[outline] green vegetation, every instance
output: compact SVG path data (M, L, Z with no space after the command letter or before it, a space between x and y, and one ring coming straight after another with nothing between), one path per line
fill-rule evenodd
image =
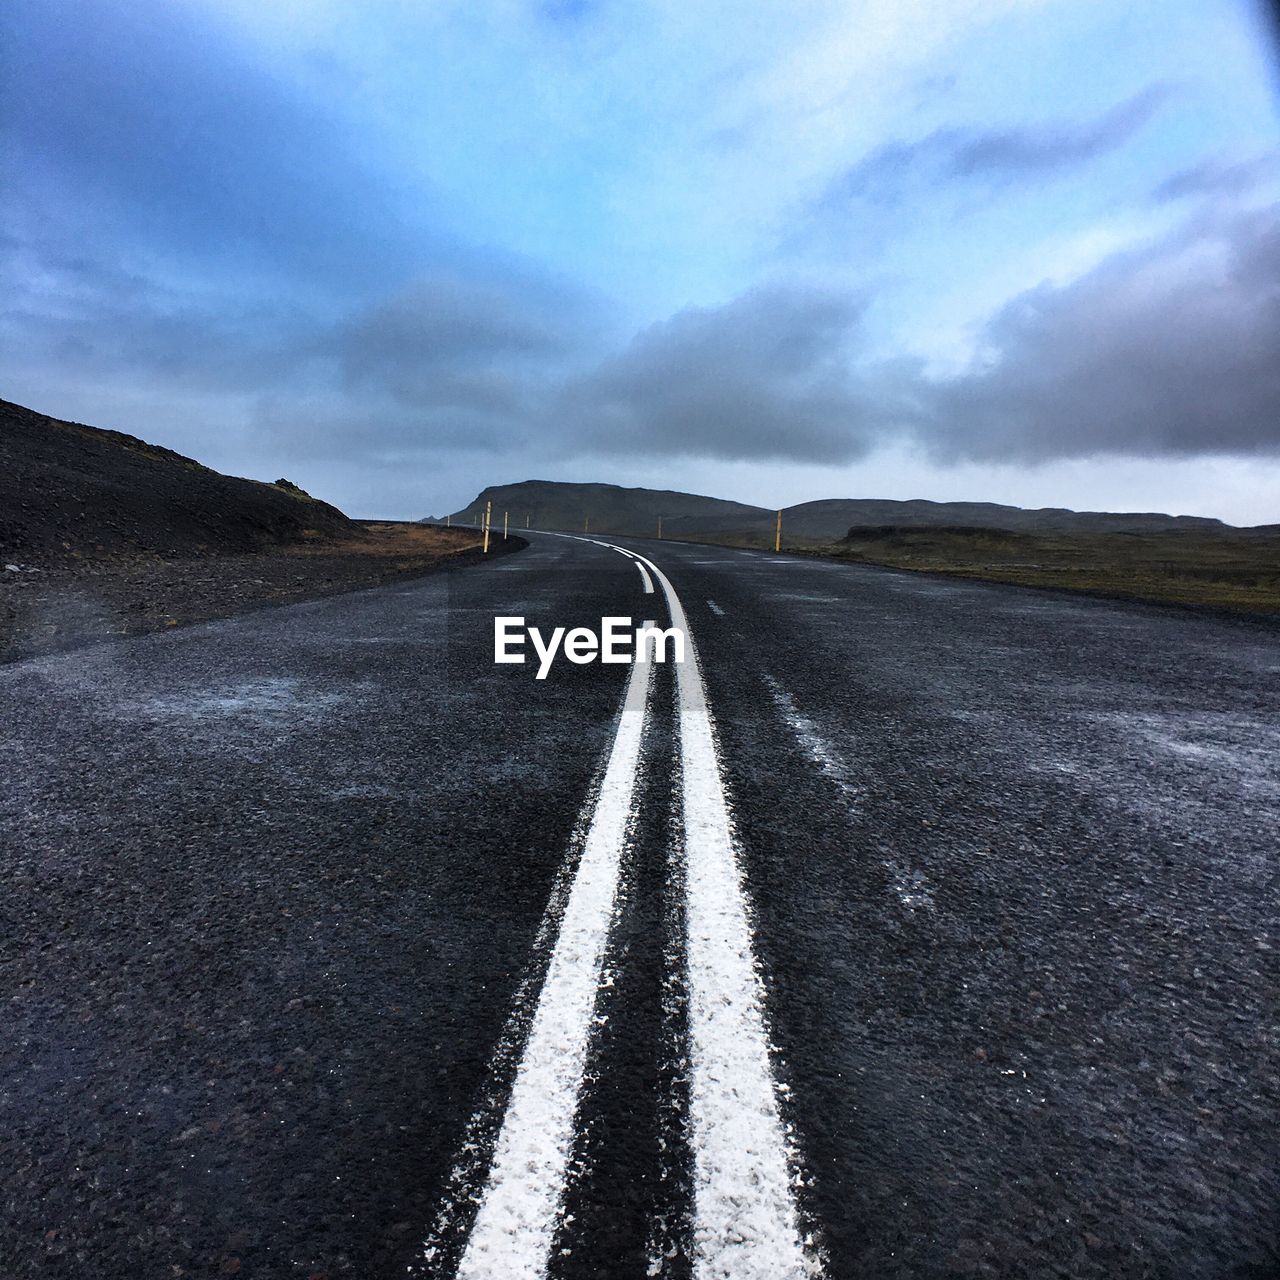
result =
M845 559L897 568L1044 588L1057 588L1125 598L1280 615L1280 525L1225 531L1175 530L1146 533L1030 533L960 527L853 527L839 544L801 548Z

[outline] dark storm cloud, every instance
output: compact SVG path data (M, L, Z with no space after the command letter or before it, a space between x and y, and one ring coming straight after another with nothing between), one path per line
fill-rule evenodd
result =
M1154 115L1170 91L1165 86L1152 86L1099 116L1087 121L1062 121L994 129L948 127L911 142L894 142L880 146L830 184L819 204L829 209L859 198L892 203L904 197L915 185L949 179L980 180L995 183L1034 179L1075 168L1119 148Z
M378 386L408 404L423 407L455 406L493 412L527 412L528 384L539 380L574 354L578 316L586 310L586 300L544 285L508 279L502 285L437 274L414 282L400 293L352 318L333 337L332 346L350 386Z
M105 245L95 245L92 253L79 254L55 235L39 243L10 240L0 251L0 271L5 297L0 313L0 347L21 353L25 368L62 365L84 377L121 378L142 385L213 389L270 385L294 373L306 357L295 335L311 321L286 301L214 289L194 281L179 285L132 265Z
M638 334L626 348L585 377L571 381L554 401L553 418L566 424L582 444L596 451L698 456L730 460L784 458L837 462L856 458L870 447L879 407L850 371L863 306L858 299L820 289L775 286L758 288L719 308L687 310Z
M1157 202L1166 202L1190 197L1223 196L1234 197L1239 196L1280 175L1280 153L1273 152L1247 159L1229 162L1218 159L1210 159L1180 171L1157 186L1152 198Z
M419 465L429 454L510 452L533 442L555 451L563 434L547 407L556 388L579 370L598 362L614 331L614 319L601 297L509 265L505 271L480 278L442 271L418 277L403 288L312 335L295 347L293 359L307 368L311 383L291 393L277 391L261 399L255 421L277 447L327 459L357 458L374 466Z
M564 433L546 411L555 386L601 358L616 322L602 298L511 266L501 273L482 277L440 272L422 276L388 297L359 310L317 336L306 353L329 377L324 394L313 396L304 412L283 396L261 406L257 421L276 443L329 458L360 457L379 465L422 458L431 453L512 452L533 442L555 452Z
M1062 123L1020 127L978 133L957 143L950 158L950 167L957 175L1030 175L1079 165L1116 149L1138 131L1153 116L1169 93L1164 86L1153 86L1116 106L1094 120L1081 123Z
M983 338L991 357L983 369L949 381L922 384L920 400L928 409L914 424L917 432L943 457L1030 460L1120 454L1154 457L1228 453L1240 455L1280 453L1280 207L1199 221L1157 247L1115 256L1070 286L1032 290L1009 305L993 320Z
M1068 286L1039 286L1005 306L980 336L981 363L953 378L930 377L918 361L875 362L866 355L862 327L865 299L826 289L786 284L757 288L720 307L688 309L643 330L610 354L596 302L544 281L428 275L331 325L302 324L286 313L179 311L127 272L105 277L98 290L97 349L74 353L79 367L129 369L163 398L167 387L253 388L263 457L291 454L392 470L447 453L637 456L841 463L883 444L914 439L941 460L1037 461L1105 455L1154 456L1280 453L1280 209L1198 216L1161 244L1114 256ZM70 343L80 331L25 320L13 333L47 333L50 359L59 335Z
M1076 282L1030 290L1000 310L981 335L982 359L975 368L950 378L930 377L919 362L873 363L859 357L861 303L850 297L817 289L758 289L721 308L687 311L640 334L624 351L566 387L555 404L555 421L569 426L579 444L600 452L829 463L853 460L875 445L913 439L942 460L1032 461L1111 455L1158 457L1280 453L1280 209L1215 218L1202 216L1159 245L1114 256Z
M285 394L265 394L256 405L254 422L267 448L283 457L293 456L341 465L356 462L362 468L389 470L429 466L446 455L502 454L526 443L525 420L508 412L458 404L412 406L397 397L370 394L353 397L327 391L311 396L293 389Z

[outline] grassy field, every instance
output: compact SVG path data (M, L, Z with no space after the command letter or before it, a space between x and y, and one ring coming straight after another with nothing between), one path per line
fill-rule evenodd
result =
M1166 531L1151 533L1026 533L952 527L918 528L875 526L850 530L849 536L837 544L811 544L788 548L889 567L1010 583L1030 587L1065 589L1115 597L1280 615L1280 525L1239 532Z

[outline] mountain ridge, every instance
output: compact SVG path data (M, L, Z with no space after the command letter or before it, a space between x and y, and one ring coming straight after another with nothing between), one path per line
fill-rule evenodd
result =
M507 511L512 529L533 528L656 536L660 517L663 537L680 539L739 537L751 540L772 537L777 511L707 495L605 484L534 480L485 487L475 500L446 518L461 523L477 522L488 500L497 526ZM782 508L783 538L826 540L844 538L850 529L862 526L944 527L953 526L1043 532L1156 532L1164 530L1232 531L1235 527L1215 518L1148 512L1084 512L1063 508L1024 508L991 502L937 502L925 499L834 498L813 500Z

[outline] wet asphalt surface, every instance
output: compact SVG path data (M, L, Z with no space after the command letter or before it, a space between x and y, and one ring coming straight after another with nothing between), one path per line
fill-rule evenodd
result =
M521 1002L537 989L566 856L609 747L627 668L557 664L549 679L491 663L494 614L525 614L536 625L593 625L605 614L663 617L624 557L589 544L539 536L528 550L486 566L0 667L0 1000L0 1277L385 1277L448 1272L518 1054ZM1280 1274L1275 920L1280 812L1280 628L1272 625L707 547L631 542L672 578L700 649L752 903L777 1065L806 1173L801 1205L823 1244L829 1277L1191 1277L1266 1280ZM656 1250L670 1277L687 1277L688 1168L680 1149L683 1100L671 671L658 672L606 992L553 1269L557 1278L643 1276ZM421 1267L424 1240L443 1262Z

